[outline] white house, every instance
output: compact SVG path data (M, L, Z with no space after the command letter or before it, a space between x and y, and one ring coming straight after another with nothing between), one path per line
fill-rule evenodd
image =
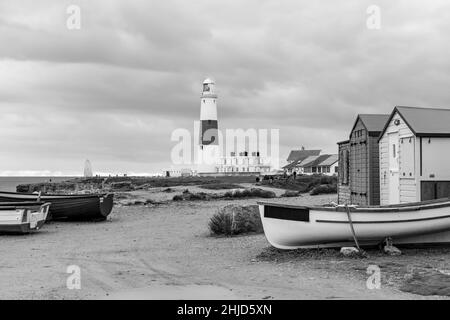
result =
M320 156L321 150L307 150L303 146L300 150L292 150L289 154L287 160L288 164L282 169L289 173L297 172L299 174L303 174L303 165L312 161L316 159Z
M307 163L302 164L304 174L322 174L331 176L338 174L338 154L327 154L325 155L321 155Z
M413 202L450 197L450 109L421 108L405 107L395 107L379 137L380 171L380 201L381 205Z
M245 151L238 154L235 152L231 152L230 156L222 157L220 160L220 164L218 165L217 172L227 174L258 173L257 174L270 172L271 168L270 158L261 157L259 152L249 152Z

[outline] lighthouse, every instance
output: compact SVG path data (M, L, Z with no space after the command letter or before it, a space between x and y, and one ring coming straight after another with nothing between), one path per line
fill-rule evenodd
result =
M200 122L199 142L198 159L198 173L212 173L217 172L217 167L220 156L218 131L217 110L217 100L218 98L215 87L215 82L208 78L203 83L203 87L201 97Z

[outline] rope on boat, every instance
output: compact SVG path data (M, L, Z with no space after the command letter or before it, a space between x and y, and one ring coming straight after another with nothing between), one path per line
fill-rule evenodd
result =
M357 249L361 252L361 248L360 248L356 234L354 228L352 218L351 219L350 207L346 204L345 206L349 222L351 230Z

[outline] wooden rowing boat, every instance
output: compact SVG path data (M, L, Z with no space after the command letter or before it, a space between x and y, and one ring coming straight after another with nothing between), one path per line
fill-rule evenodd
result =
M361 244L377 244L387 237L391 237L395 243L416 243L420 241L426 242L430 239L435 239L430 242L448 242L448 237L450 233L450 198L398 205L361 207L325 206L304 206L259 202L260 214L266 238L273 246L282 249L293 249L308 246L326 245L331 246L339 244L353 242L352 225L358 240Z
M113 207L113 194L101 194L79 195L72 195L32 194L24 193L0 192L0 202L42 201L51 203L50 211L48 216L48 220L98 220L96 221L105 220L110 213Z
M50 203L34 202L14 202L12 203L0 203L0 234L24 234L39 230L45 222L50 208Z

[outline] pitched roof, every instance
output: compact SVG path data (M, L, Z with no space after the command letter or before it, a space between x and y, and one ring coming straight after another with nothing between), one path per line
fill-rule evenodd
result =
M359 114L356 119L352 128L351 133L355 128L355 127L358 122L358 120L362 120L361 121L369 133L373 133L370 135L377 135L382 131L390 116L389 114Z
M296 165L302 160L297 160L293 161L293 162L286 165L281 168L285 169L290 169L296 167Z
M306 164L315 160L320 156L317 155L312 155L314 156L309 156L303 159L298 159L287 165L282 168L284 169L290 169L296 167L302 167Z
M369 132L381 132L389 118L390 114L361 114L360 117L361 120Z
M337 162L338 160L338 155L336 154L330 154L328 158L324 160L320 163L317 165L322 166L330 166Z
M303 167L309 167L316 166L323 162L325 160L329 158L331 156L328 154L324 155L321 155L319 156L315 159L304 164Z
M383 129L380 136L384 133L396 112L398 112L407 125L416 136L427 136L431 137L433 136L450 137L450 109L427 108L417 107L412 107L399 106L395 107Z
M320 155L321 150L292 150L289 155L287 159L288 162L298 160L302 160L310 156L316 156Z

